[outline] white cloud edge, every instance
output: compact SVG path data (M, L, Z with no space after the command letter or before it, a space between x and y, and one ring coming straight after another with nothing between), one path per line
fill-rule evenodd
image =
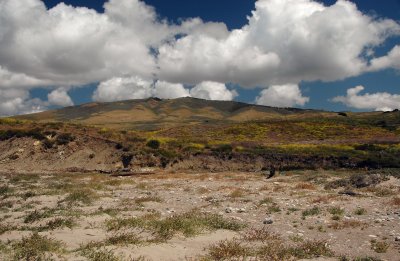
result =
M367 93L361 94L365 89L365 87L360 85L353 88L348 89L346 96L338 96L331 99L332 102L341 103L351 108L372 110L379 111L392 111L395 109L400 109L400 95L396 94L392 94L385 92Z

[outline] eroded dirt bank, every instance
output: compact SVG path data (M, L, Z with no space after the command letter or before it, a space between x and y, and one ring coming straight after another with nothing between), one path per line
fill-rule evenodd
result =
M391 161L387 159L382 160L378 158L374 160L354 158L348 156L293 154L277 153L273 152L265 153L249 153L212 151L200 153L196 152L184 152L180 154L168 155L163 151L139 148L127 149L117 142L87 135L81 135L57 144L57 135L50 145L47 140L40 140L29 137L13 138L0 141L0 168L2 172L34 173L59 172L102 172L111 173L123 170L132 171L164 170L169 171L203 171L207 172L238 171L250 172L267 171L273 168L279 170L310 169L335 169L344 168L353 169L391 167L391 163L396 165L398 161Z

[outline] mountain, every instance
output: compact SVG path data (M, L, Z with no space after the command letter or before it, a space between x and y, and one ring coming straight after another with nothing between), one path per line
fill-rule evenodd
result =
M150 99L124 101L105 103L92 103L39 113L8 118L0 119L0 169L11 171L61 172L74 170L79 171L100 171L113 172L123 168L132 169L154 168L172 171L258 171L271 168L284 169L315 169L400 167L400 111L386 112L344 113L288 108L276 108L229 101L209 101L191 98L183 98L170 100Z
M19 119L33 120L41 122L58 121L79 123L83 124L125 129L134 128L149 129L164 126L200 123L243 122L250 121L275 120L295 118L326 117L338 116L337 114L329 112L291 108L277 108L243 103L232 101L212 101L186 97L177 99L165 100L154 98L103 103L91 103L44 112L15 117Z

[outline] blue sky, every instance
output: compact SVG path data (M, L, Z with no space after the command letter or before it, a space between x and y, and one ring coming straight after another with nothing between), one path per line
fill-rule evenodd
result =
M266 75L265 84L256 81L249 83L253 88L246 87L249 79L240 79L233 83L226 83L229 90L235 89L238 95L231 95L235 100L254 103L257 97L261 96L260 92L271 85L285 85L284 79L289 78L287 84L298 84L302 95L291 106L298 107L340 111L344 110L363 111L389 107L393 109L399 99L396 95L400 95L400 77L399 70L395 65L376 70L366 70L361 73L356 73L357 76L333 77L333 81L324 74L325 79L319 80L306 80L320 77L306 77L300 78L289 75L282 76L277 80L270 80ZM154 7L159 20L167 19L170 24L180 24L185 20L197 17L201 18L204 22L217 22L225 24L230 32L235 29L239 29L248 24L248 18L255 9L255 0L217 0L193 0L189 1L175 0L143 0L148 5ZM387 18L400 22L400 0L386 0L382 1L368 0L353 1L357 6L359 11L377 21ZM374 105L359 108L349 101L345 102L332 102L333 97L346 95L347 90L361 85L365 88L359 95L367 93L378 95L374 96L361 97L369 100L385 96L391 106L387 105ZM76 104L91 102L93 95L101 81L90 82L81 82L85 84L73 84L65 89L75 105ZM74 7L85 7L96 10L99 14L104 12L103 5L105 1L63 0L43 0L48 10L63 2ZM374 57L386 56L396 45L400 45L400 33L392 33L385 41L373 47ZM61 85L48 85L44 87L36 84L35 87L29 88L30 99L38 98L45 101L53 90ZM197 80L193 80L193 85L188 85L184 80L192 81L184 76L169 74L164 77L169 81L185 83L184 88L192 88ZM319 1L326 6L334 5L337 1L331 0ZM265 93L266 100L259 99L261 105L264 100L268 106L268 95L273 94L272 90ZM44 105L48 108L60 107L53 103ZM208 89L202 85L200 93ZM2 66L2 57L0 51L0 66ZM3 67L8 69L8 64L4 62ZM385 92L392 96L388 97L381 93ZM122 94L117 97L125 97L120 87ZM179 92L185 93L180 86ZM288 89L286 90L295 90L293 86ZM336 23L335 18L329 22ZM104 87L110 86L110 81ZM307 96L308 102L303 99ZM55 81L52 77L50 83ZM31 76L23 71L17 73L24 73ZM65 90L60 92L65 95ZM33 76L42 75L38 73ZM109 95L105 93L102 97Z

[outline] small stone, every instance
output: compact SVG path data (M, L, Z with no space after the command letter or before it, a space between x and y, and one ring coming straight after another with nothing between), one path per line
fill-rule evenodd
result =
M233 218L232 216L232 219L242 222L243 222L243 219L239 217L234 216Z
M233 208L229 207L228 207L225 209L225 213L232 213L233 212Z
M400 242L400 236L396 236L395 239L396 242Z
M246 209L244 208L240 208L240 210L239 208L237 212L240 213L245 213L246 211Z
M269 218L266 218L263 222L263 224L273 224L273 220Z

